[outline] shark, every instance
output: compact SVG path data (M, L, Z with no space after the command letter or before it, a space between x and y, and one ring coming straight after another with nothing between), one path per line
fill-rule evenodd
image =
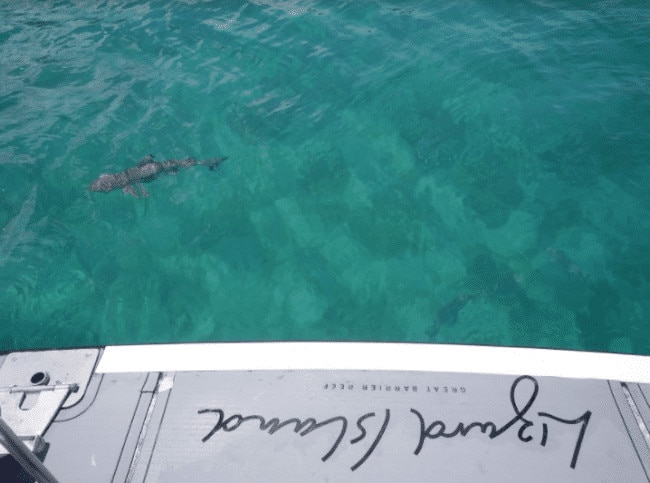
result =
M27 228L32 218L36 204L37 192L37 187L35 184L32 188L30 193L23 203L19 211L0 232L0 268L10 261L11 255L15 248L31 238Z
M181 169L188 168L197 165L205 165L211 170L215 169L228 157L220 157L199 161L192 157L184 159L172 159L159 162L155 161L153 155L147 155L135 166L117 173L108 173L102 174L89 185L89 191L98 192L109 192L114 190L121 189L126 193L134 196L139 197L136 187L138 187L142 196L146 197L150 195L141 184L150 182L165 174L170 174L174 175Z

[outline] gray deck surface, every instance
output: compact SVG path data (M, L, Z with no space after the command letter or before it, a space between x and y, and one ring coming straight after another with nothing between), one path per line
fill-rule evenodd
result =
M43 436L50 447L43 462L62 482L143 481L152 482L259 481L650 481L650 450L644 429L650 426L649 386L612 381L578 380L544 377L384 371L208 371L168 373L93 374L83 399L73 406L60 411Z

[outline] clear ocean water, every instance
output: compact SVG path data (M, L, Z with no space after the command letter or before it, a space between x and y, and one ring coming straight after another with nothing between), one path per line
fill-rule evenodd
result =
M0 4L0 350L134 343L261 340L361 340L489 344L650 353L650 12L646 1L568 2L430 1L147 1L60 2L16 1ZM90 183L102 173L122 172L150 153L158 159L229 157L216 171L197 165L145 184L149 197L87 191Z

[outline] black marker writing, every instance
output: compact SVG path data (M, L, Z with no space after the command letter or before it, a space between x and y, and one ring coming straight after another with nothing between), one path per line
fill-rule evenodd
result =
M520 376L513 382L510 392L510 401L515 413L513 418L500 427L491 421L482 422L478 421L467 423L459 422L453 430L447 432L447 425L442 420L436 420L427 426L424 418L418 410L411 408L410 412L417 416L420 426L419 442L414 452L415 456L420 453L426 439L451 438L459 435L465 437L473 428L478 428L482 434L487 434L490 439L496 438L503 434L516 424L520 424L517 436L521 442L527 443L533 440L533 436L527 432L534 427L535 423L525 417L535 401L539 392L539 387L536 379L530 376ZM574 419L566 419L544 412L536 413L541 418L547 418L560 423L569 425L582 424L575 444L570 466L573 470L575 468L583 440L591 415L591 411L587 411L579 417ZM517 403L516 393L519 385L524 381L529 381L533 384L532 393L522 407ZM546 445L548 434L548 425L545 421L542 425L541 447Z
M198 414L212 413L217 415L217 422L207 434L202 438L202 442L206 442L220 431L227 433L235 431L244 423L250 421L257 421L260 430L272 435L284 427L293 425L293 431L302 437L314 431L335 423L340 423L338 434L331 448L320 460L327 461L336 451L342 442L348 428L348 420L343 416L336 416L319 422L310 417L303 420L293 417L282 421L278 418L267 419L260 415L251 415L245 416L238 414L226 417L223 409L198 409ZM390 410L386 409L383 423L373 442L360 460L351 467L352 472L358 469L368 458L373 452L381 440L390 420ZM366 437L367 433L364 423L367 419L375 417L375 412L370 412L363 415L357 419L356 425L360 432L359 436L350 440L351 445L361 441Z
M426 441L433 440L442 441L460 436L465 437L471 432L484 434L491 441L509 432L516 432L517 439L522 443L529 443L537 439L541 447L545 447L548 441L550 428L560 425L578 425L578 433L569 465L571 469L575 469L592 412L586 411L575 419L565 418L546 412L533 410L540 390L537 380L530 376L520 376L513 381L510 390L509 399L514 414L507 422L498 424L490 420L478 418L471 422L460 422L449 424L439 418L428 424L422 412L412 407L409 412L415 415L419 423L419 431L414 452L416 456L420 454ZM391 409L384 409L383 418L375 412L367 412L355 419L350 420L341 414L321 420L311 417L302 418L292 417L282 420L276 417L268 418L259 414L246 415L234 414L227 416L224 410L219 408L198 409L198 414L213 414L217 419L209 431L201 440L204 444L219 433L230 433L236 431L245 423L253 423L262 431L272 436L284 428L288 428L301 437L322 429L328 428L333 437L331 445L321 459L324 463L342 446L348 437L350 445L355 445L363 441L369 441L369 445L358 461L349 468L354 471L361 467L373 453L385 435L391 420ZM348 431L353 432L349 437Z
M381 428L372 444L363 456L356 464L351 467L351 470L354 471L363 464L372 453L381 439L388 425L390 418L390 409L385 409L385 418ZM351 440L351 444L355 444L363 439L366 435L366 431L362 424L364 420L370 417L374 417L376 413L368 413L357 420L357 425L361 431L361 435L358 437Z

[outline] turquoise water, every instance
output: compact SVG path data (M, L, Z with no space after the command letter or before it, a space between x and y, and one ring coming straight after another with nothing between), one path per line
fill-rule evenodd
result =
M130 343L254 340L352 340L471 343L650 353L650 13L645 2L363 2L297 1L51 2L0 2L0 350ZM86 187L101 174L123 171L151 152L157 159L229 157L216 171L198 165L145 184L149 197L89 192Z

